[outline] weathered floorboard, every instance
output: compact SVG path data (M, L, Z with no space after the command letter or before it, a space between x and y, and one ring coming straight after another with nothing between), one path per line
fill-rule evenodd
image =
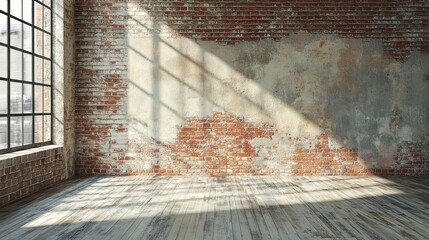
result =
M266 176L216 177L170 177L132 176L130 177L96 177L70 181L39 193L0 209L0 239L188 239L363 239L426 239L429 234L429 181L425 178L334 177L270 177Z

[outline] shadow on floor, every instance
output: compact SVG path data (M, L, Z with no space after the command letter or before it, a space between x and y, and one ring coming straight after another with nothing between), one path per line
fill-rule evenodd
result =
M0 209L0 239L215 239L409 239L425 239L429 234L429 178L327 177L232 177L222 178L200 177L161 177L140 176L136 177L113 177L78 179L67 182Z

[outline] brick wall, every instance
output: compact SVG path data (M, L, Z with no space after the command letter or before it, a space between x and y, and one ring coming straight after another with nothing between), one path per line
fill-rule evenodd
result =
M341 175L428 175L428 140L423 134L428 131L425 96L417 103L416 116L408 121L414 131L423 133L410 136L393 129L384 130L384 119L397 120L389 111L367 111L365 92L378 87L384 92L399 85L391 72L399 68L414 71L406 74L417 88L425 90L428 74L424 63L429 52L429 3L425 1L373 1L369 2L331 1L179 1L111 0L102 1L75 0L76 63L76 172L81 175L138 174L146 173L180 175L193 174L223 175L238 174ZM309 93L323 98L314 100L311 107L306 106L304 100L299 104L288 99L295 94L306 94L310 85L300 85L299 75L289 87L282 83L277 89L257 78L267 72L255 70L272 62L267 44L286 48L291 46L299 53L312 46L312 37L323 40L317 41L319 49L312 50L311 55L302 55L306 60L318 55L323 68L331 65L322 63L330 53L322 48L332 44L331 52L342 51L340 45L346 45L348 53L340 54L339 77L331 70L327 78L339 79L337 83L323 82L313 87L320 89ZM283 102L276 105L253 104L259 112L268 111L266 118L252 116L254 106L243 104L238 111L228 105L240 104L224 100L222 94L236 88L237 79L231 78L225 82L225 74L215 80L218 70L203 65L204 58L191 58L192 48L201 48L209 55L215 55L235 71L266 88ZM182 89L199 93L184 100L183 105L197 105L194 98L215 106L206 113L193 113L162 102L164 90L168 96ZM320 129L313 131L301 130L291 133L283 122L296 122L291 118L278 119L275 108L282 109L286 103L302 114L300 121L313 121ZM177 116L175 136L166 140L155 130L151 133L150 127L161 125L155 109L166 109ZM140 73L148 78L138 86L150 97L154 107L145 105L146 99L131 98L130 89L135 89L133 70L146 61L156 67ZM201 77L212 89L221 88L218 95L212 98L205 92L200 92L192 80L195 74L183 73L180 79L173 68L184 62L190 62L178 68L188 70L197 65L201 73ZM164 57L154 45L177 50L182 60L161 65ZM411 98L389 94L385 96L387 106L379 105L378 109L391 108L400 102L404 111ZM131 108L139 106L141 100L141 107L138 114L149 115L148 121L140 121L141 128L137 127ZM178 88L165 89L161 79L166 79L165 74L175 81L183 81ZM140 52L133 48L133 40L138 45L139 38L151 41L152 46ZM345 116L357 101L357 108L366 114L350 120ZM292 83L287 77L304 71L300 64L284 77L280 70L276 74L284 78L283 82ZM387 133L379 143L377 129L364 126L368 120ZM363 130L345 129L337 126L346 125L351 121L360 122ZM246 92L238 89L234 94L248 102L255 100L255 96L245 96ZM243 52L241 56L227 58L227 48ZM131 53L139 56L141 62L131 63ZM215 118L221 122L216 128L210 124ZM363 72L365 81L352 76ZM183 45L183 39L190 40L192 47ZM337 110L329 109L333 102L338 103ZM338 108L348 104L352 105L347 111ZM410 59L414 51L423 56ZM243 53L244 46L251 46L252 50ZM201 120L202 128L191 125ZM250 129L258 129L262 135L256 135ZM399 128L405 131L407 119ZM336 111L332 119L323 119ZM380 101L375 93L371 98ZM289 90L294 94L281 94ZM348 99L357 94L357 99ZM371 133L364 133L366 127ZM404 154L404 148L411 150Z
M405 60L413 49L429 52L429 3L424 0L402 1L284 1L280 0L246 1L169 1L140 1L142 8L159 22L165 22L171 27L166 34L170 34L190 38L229 43L258 40L267 38L274 39L280 39L293 33L301 31L317 34L337 34L344 37L357 38L374 38L382 40L385 48L392 57L401 61Z
M126 159L124 151L127 147L126 135L122 134L124 125L126 125L126 112L124 108L127 89L127 67L126 58L127 50L126 44L127 2L121 1L78 1L75 4L76 59L76 72L77 76L75 104L76 114L76 169L78 174L91 173L91 174L104 173L113 166L112 162Z
M22 151L18 153L14 153L2 155L0 159L0 206L2 206L53 185L65 179L65 173L63 151L63 147L57 147L49 146L38 149L37 152L33 150Z

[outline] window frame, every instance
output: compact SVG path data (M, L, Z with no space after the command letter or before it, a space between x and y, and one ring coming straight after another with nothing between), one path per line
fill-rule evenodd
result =
M31 22L24 20L24 1L21 0L21 19L12 15L11 10L11 1L17 0L6 0L7 4L7 12L0 10L0 15L4 15L7 19L7 39L6 43L0 42L0 47L5 47L7 54L7 77L0 77L0 81L7 82L7 114L0 114L0 118L7 118L7 124L6 128L7 134L7 144L6 148L0 149L0 155L7 153L39 147L53 144L54 126L53 128L54 112L54 77L53 70L54 65L53 58L53 43L54 39L53 26L53 4L54 0L48 0L50 5L45 4L46 1L40 0L32 0L31 5L32 15ZM22 88L21 97L23 94L24 84L31 84L32 110L29 114L24 112L24 99L22 98L22 113L11 113L11 83L17 83L22 84ZM22 55L27 54L31 57L31 80L25 80L23 76L21 80L11 79L11 50L19 51ZM23 42L20 48L11 44L11 21L18 21L22 26L22 30L24 30L24 25L31 27L31 51L24 49ZM35 98L36 86L40 86L44 90L45 86L50 88L50 111L46 113L43 105L45 101L42 99L42 111L36 114L35 104L36 100ZM21 117L21 146L11 147L11 117ZM36 3L40 4L42 8L50 10L50 25L48 29L43 26L36 26ZM42 76L41 82L36 82L36 57L44 63L48 61L50 81L48 84ZM36 30L40 31L43 37L46 33L50 42L50 51L46 56L44 53L45 43L42 43L42 50L39 55L36 52ZM32 124L31 128L32 138L31 144L25 144L24 135L24 117L32 117ZM43 141L35 144L35 120L36 116L41 116L42 122L42 135ZM50 124L50 136L49 141L45 141L45 133L44 120L45 116L49 116ZM21 65L21 74L24 75L24 64ZM43 64L43 75L47 72ZM42 98L44 98L44 91L42 91ZM21 61L24 62L24 56Z

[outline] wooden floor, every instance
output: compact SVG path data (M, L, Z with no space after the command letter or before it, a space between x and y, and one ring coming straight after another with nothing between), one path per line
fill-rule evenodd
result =
M25 199L0 210L0 239L104 239L284 239L429 239L429 178L396 178L386 179L373 177L263 177L265 176L216 178L204 177L159 177L139 176L137 177L119 177L91 178L74 180Z

